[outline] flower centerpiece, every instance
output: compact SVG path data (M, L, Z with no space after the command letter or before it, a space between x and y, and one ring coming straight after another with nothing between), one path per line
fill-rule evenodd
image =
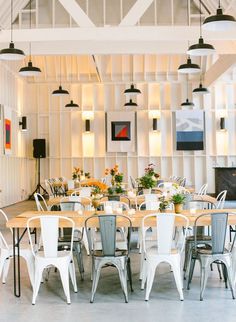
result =
M143 176L137 179L138 183L142 188L143 189L148 189L149 191L154 187L156 186L157 181L160 176L156 171L155 173L155 165L152 163L151 163L144 169L144 173L145 172Z
M182 193L177 193L173 195L172 194L171 201L174 205L175 209L175 213L181 213L183 209L183 204L185 200L186 196Z
M105 175L110 175L111 177L111 185L107 190L110 195L116 194L120 194L124 192L124 190L122 187L123 177L124 177L123 173L119 172L119 167L117 164L112 168L106 168L105 171Z
M100 202L102 197L102 191L100 187L98 186L94 186L91 192L92 198L92 204L95 209L95 213L97 211L99 206L100 206Z
M84 172L84 170L78 167L74 167L74 171L72 173L72 179L78 181L79 181L87 179L91 178L90 177L90 173L88 172Z

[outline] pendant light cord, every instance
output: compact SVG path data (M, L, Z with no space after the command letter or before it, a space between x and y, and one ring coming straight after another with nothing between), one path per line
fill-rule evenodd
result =
M59 74L60 85L61 87L61 54L60 56L60 76Z
M31 40L29 43L29 61L31 61ZM31 29L31 0L30 1L29 5L30 3L30 31Z
M11 42L12 44L13 36L13 0L11 0L11 15L10 13L11 19Z
M221 8L221 4L220 0L219 0L219 4L218 8Z
M199 0L199 16L200 30L200 38L202 38L202 28L201 13L201 6L202 2L203 1Z

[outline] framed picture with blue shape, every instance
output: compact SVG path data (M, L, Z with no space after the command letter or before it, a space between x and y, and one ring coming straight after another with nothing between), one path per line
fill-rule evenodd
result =
M183 110L179 111L176 111L176 150L204 150L204 135L205 121L204 123L205 116L204 111L200 110Z

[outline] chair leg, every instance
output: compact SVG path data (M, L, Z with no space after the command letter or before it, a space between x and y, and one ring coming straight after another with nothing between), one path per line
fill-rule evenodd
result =
M232 294L232 298L235 299L235 288L233 282L233 277L232 266L232 262L230 263L229 264L226 260L225 265L226 271L228 278L230 289Z
M180 258L176 258L176 259L172 261L172 268L178 292L179 292L180 300L182 301L184 300L183 291L183 286L181 273L180 264Z
M144 290L146 281L147 279L147 273L146 260L143 260L142 276L141 286L141 290Z
M131 292L133 292L132 277L131 265L130 258L128 258L127 261L127 266L128 280L129 278Z
M35 305L36 299L38 294L39 288L41 283L42 275L44 268L36 264L35 272L35 276L34 281L33 290L32 305Z
M227 269L224 263L222 263L222 270L224 279L225 287L226 288L228 288L227 277Z
M194 258L192 258L190 264L189 268L188 272L189 270L187 277L187 290L191 289L190 288L190 284L192 280L194 270L196 259Z
M69 267L64 265L62 266L58 266L58 269L60 273L61 280L63 287L64 292L67 300L67 304L71 304L70 296L69 281Z
M74 262L72 259L69 266L69 270L70 276L74 290L75 294L76 293L78 292L76 278L75 271Z
M81 245L80 244L76 242L75 244L74 242L74 253L76 257L79 270L81 278L81 280L84 280L84 271L83 258L81 249Z
M93 278L92 289L90 303L93 303L97 287L100 275L101 268L98 264L98 267L95 267L97 266L96 263L94 268L93 271Z
M149 263L147 263L147 275L146 290L145 301L148 301L149 299L149 297L153 283L155 274L155 267Z
M200 257L201 270L200 287L200 301L203 301L203 297L205 289L207 283L208 275L209 266L211 266L208 263L208 259L203 257Z
M217 262L217 267L219 275L220 280L222 280L222 276L220 267L222 266L218 263ZM223 275L224 273L224 266L223 268Z
M128 303L128 298L127 281L127 269L126 264L124 265L120 264L122 265L117 265L117 267L120 279L121 285L125 298L125 302Z
M184 275L184 279L186 279L186 275L187 269L191 260L192 252L192 246L190 242L186 242L185 249L184 265L183 266Z
M3 263L3 268L0 269L2 272L2 283L5 284L6 282L6 278L7 278L10 265L10 258L7 258L5 261L5 263Z

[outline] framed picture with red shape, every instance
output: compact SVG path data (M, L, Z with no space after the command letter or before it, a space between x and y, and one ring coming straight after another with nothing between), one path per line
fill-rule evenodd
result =
M136 113L133 111L117 111L113 112L106 112L106 120L107 152L135 152L136 148Z
M4 107L4 121L3 125L4 127L4 150L5 154L11 154L12 150L12 120L11 113L12 113L10 108Z
M131 132L130 128L131 126L131 122L121 121L112 121L111 124L112 137L112 141L130 141L131 139Z

